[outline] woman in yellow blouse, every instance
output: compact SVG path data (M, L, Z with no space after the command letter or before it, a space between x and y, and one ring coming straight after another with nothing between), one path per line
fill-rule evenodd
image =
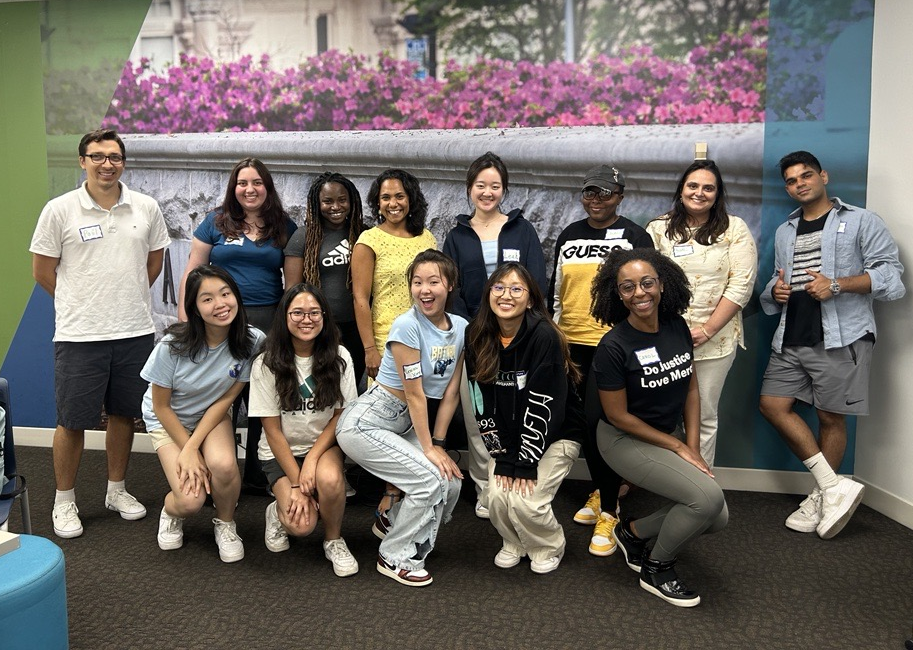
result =
M738 346L745 347L741 311L751 297L757 270L757 248L747 225L741 218L726 214L725 187L719 168L712 160L696 160L683 172L674 197L674 204L670 212L650 222L646 228L656 248L679 264L690 282L693 298L684 316L690 329L695 348L695 366L700 393L701 423L701 453L708 466L714 466L719 399Z

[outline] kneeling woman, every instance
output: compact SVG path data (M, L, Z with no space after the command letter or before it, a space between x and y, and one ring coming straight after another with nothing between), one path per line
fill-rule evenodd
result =
M298 284L287 290L281 300L262 355L255 360L251 374L251 415L261 418L266 436L259 443L258 455L275 499L266 509L265 544L270 551L279 552L289 549L288 535L307 536L315 529L318 518L323 519L325 530L324 552L338 577L356 574L359 566L340 535L345 503L345 485L342 453L336 442L336 423L343 409L357 394L352 358L340 342L340 333L334 322L325 295L313 285Z
M548 315L541 290L529 271L519 263L509 262L497 268L486 284L484 298L467 334L467 364L472 405L482 438L494 462L489 463L488 500L491 521L503 538L503 546L493 561L500 568L512 568L525 556L530 556L532 572L547 573L558 568L565 549L565 533L552 512L552 499L580 453L580 441L563 438L562 431L565 417L580 418L579 426L566 428L570 431L584 431L582 405L574 387L580 380L579 371L570 359L566 339Z
M700 401L696 375L693 370L693 343L689 328L681 315L687 309L691 297L687 278L679 266L659 252L649 249L612 252L600 267L592 287L593 302L592 313L597 320L613 327L598 344L593 363L603 414L596 428L597 445L605 461L623 478L672 501L652 514L635 520L625 519L612 533L630 568L640 573L640 587L678 607L691 607L699 604L701 598L678 578L675 568L677 555L699 534L720 531L728 522L728 511L722 491L700 453Z
M424 568L426 558L434 546L440 524L449 521L460 492L462 473L444 449L446 432L459 401L459 389L466 321L445 311L458 274L451 258L435 250L426 250L417 255L406 271L414 306L393 322L375 384L344 411L337 428L337 439L346 455L371 473L402 491L405 495L387 512L377 567L379 572L405 585L418 587L430 584L433 578ZM429 417L429 410L437 412L435 417Z
M248 326L237 285L228 273L216 266L203 265L191 270L187 276L184 303L187 321L170 326L140 373L150 384L143 401L143 415L146 427L170 486L160 517L158 543L162 550L173 550L183 546L183 518L200 511L208 494L212 495L217 515L213 520L220 557L224 562L235 562L244 558L244 547L236 531L234 516L240 490L240 476L235 455L235 444L229 409L249 379L252 360L264 337L260 331Z

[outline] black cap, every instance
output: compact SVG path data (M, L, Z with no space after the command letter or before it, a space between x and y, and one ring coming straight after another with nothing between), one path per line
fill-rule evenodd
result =
M582 189L594 186L606 190L623 190L625 186L625 181L624 176L617 168L606 165L600 165L589 170L586 174Z

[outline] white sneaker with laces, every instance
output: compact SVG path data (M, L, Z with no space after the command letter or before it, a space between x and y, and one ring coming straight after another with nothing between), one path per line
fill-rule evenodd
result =
M119 512L121 517L126 520L138 520L144 518L147 513L146 508L134 497L124 489L119 489L108 493L105 499L105 505L107 509Z
M559 566L563 556L563 551L561 553L541 561L531 561L531 569L534 573L543 574L551 572L557 569Z
M815 487L813 491L800 503L799 508L790 515L785 522L786 527L799 532L810 533L815 532L821 520L822 514L821 506L822 500L822 494L819 488Z
M821 520L816 529L819 536L823 539L830 539L841 531L852 516L863 497L865 486L847 477L841 477L837 485L822 491L822 513Z
M521 560L522 556L505 547L503 547L496 555L494 559L494 563L498 568L507 569L516 566Z
M489 520L490 516L489 509L482 504L480 500L477 500L475 507L475 514L478 518L483 519Z
M324 541L323 546L326 558L332 563L334 572L338 577L345 577L357 573L359 568L356 560L347 547L343 538Z
M273 501L267 508L265 514L265 530L264 539L266 547L272 552L282 552L288 550L290 546L287 532L282 525L278 517L277 510L277 502Z
M183 527L184 519L172 516L167 513L163 507L161 511L157 538L158 544L161 550L173 550L181 548L183 544Z
M220 558L223 562L230 563L240 561L244 556L244 547L241 539L237 534L235 521L226 522L216 518L213 519L215 537L219 550Z
M55 505L52 512L53 527L56 535L62 538L74 538L82 535L84 531L78 513L78 509L74 501L67 501Z

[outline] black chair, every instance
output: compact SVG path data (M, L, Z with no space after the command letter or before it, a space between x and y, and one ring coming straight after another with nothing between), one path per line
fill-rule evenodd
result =
M2 451L4 462L3 472L8 481L0 491L0 527L6 528L12 506L16 499L20 500L23 530L27 534L32 534L27 488L25 478L17 474L17 470L13 432L13 419L10 398L9 386L6 379L0 377L0 404L6 413L4 430L0 434L2 438Z

